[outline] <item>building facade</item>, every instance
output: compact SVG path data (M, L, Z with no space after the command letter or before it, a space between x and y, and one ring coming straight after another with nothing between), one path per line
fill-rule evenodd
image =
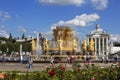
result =
M109 54L109 34L106 32L102 30L104 29L101 29L99 25L96 25L96 28L93 32L92 30L88 36L87 34L87 43L89 44L91 39L93 39L94 43L94 52L92 54L97 58L95 59L99 59L103 57L104 56L108 56Z

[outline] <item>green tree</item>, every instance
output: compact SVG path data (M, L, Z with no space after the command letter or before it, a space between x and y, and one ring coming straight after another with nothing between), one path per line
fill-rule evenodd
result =
M25 34L22 34L22 37L20 38L25 39Z
M31 43L27 42L26 43L22 43L22 50L25 52L31 52L32 48L31 47Z
M7 48L6 44L2 44L1 43L0 48L1 51L6 53L7 52Z
M20 43L17 42L13 44L13 51L15 52L19 52L20 50Z
M13 50L13 44L10 42L9 41L6 45L6 46L9 50L8 53L11 53Z
M11 32L9 35L9 41L12 41L13 39Z

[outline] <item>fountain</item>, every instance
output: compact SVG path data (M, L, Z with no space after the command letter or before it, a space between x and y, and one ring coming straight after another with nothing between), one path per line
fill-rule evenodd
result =
M62 27L56 26L58 27L55 27L52 29L53 30L48 33L50 34L44 34L44 38L42 44L41 48L42 46L41 52L42 50L43 54L41 56L45 58L45 57L49 57L49 59L52 54L53 57L57 57L64 58L62 57L66 58L68 55L68 53L72 55L75 55L81 51L80 48L81 50L80 45L80 40L78 35L69 27Z
M37 37L36 44L36 52L35 50L36 54L36 59L39 60L40 60L41 55L43 52L42 51L41 42L40 37L41 39L41 34L37 33Z

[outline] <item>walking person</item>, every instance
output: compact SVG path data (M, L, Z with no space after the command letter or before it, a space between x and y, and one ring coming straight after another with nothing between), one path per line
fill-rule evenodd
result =
M20 55L20 63L22 66L23 62L23 57L24 56Z
M116 53L114 59L115 63L117 63L118 59L118 55Z
M70 63L70 57L68 55L67 59L67 63Z
M103 54L102 59L102 63L104 63L105 58Z
M109 61L108 56L106 54L105 59L106 63L110 62Z
M90 57L89 53L86 57L86 60L89 64Z
M65 68L67 65L68 64L70 63L70 59L69 54L66 58Z
M85 64L87 58L85 54L83 57L84 61Z
M85 67L86 63L86 55L81 56L83 57L83 60L84 64L83 64Z
M54 65L54 60L51 54L51 56L50 65L51 63L53 67Z
M32 68L33 66L33 61L31 57L30 56L29 64L29 68Z
M5 65L6 61L6 54L3 54L2 59L2 60Z
M30 60L30 55L27 55L26 59L27 63L28 64Z

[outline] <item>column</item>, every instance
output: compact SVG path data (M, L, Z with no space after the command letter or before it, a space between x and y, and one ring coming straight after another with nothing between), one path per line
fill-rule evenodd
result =
M108 47L108 38L106 38L106 55L108 55L108 50L109 52Z
M96 38L94 38L95 42L95 52L94 53L96 58L97 49L96 51L97 47L96 44L97 46Z
M101 45L100 38L98 38L99 42L98 41L99 45L99 57L101 53Z
M102 54L105 55L105 51L104 53L105 48L104 45L105 45L104 40L104 36L102 39L102 45L103 43L102 48L103 49Z

